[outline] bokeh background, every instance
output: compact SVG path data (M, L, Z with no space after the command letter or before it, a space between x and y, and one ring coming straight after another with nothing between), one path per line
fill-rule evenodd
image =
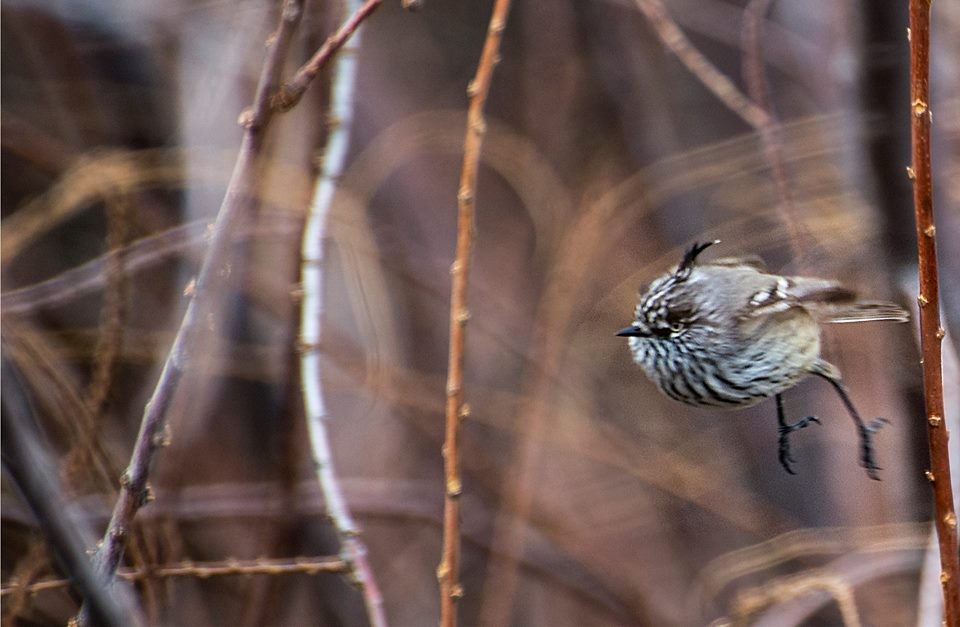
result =
M636 3L626 0L514 3L490 94L480 172L464 388L472 413L463 426L463 625L938 625L936 571L926 572L931 510L914 325L846 325L825 329L825 357L840 367L861 414L891 419L876 441L883 482L870 481L858 466L857 432L826 384L807 380L785 396L790 415L819 415L825 424L794 436L797 477L777 464L774 403L732 413L687 408L662 397L634 365L617 330L630 321L638 288L671 265L693 240L722 239L715 255L758 254L776 271L840 278L871 298L895 300L914 310L915 244L909 164L906 2L668 0L667 15L720 72L746 93L750 69L760 67L777 125L767 139L727 108L669 52ZM19 376L3 379L4 394L26 392L33 422L66 496L62 507L95 538L106 524L142 413L183 311L239 146L238 116L249 105L280 1L7 0L2 7L2 354ZM347 502L360 523L391 625L435 625L444 485L441 455L447 357L449 289L468 84L476 68L492 3L427 1L418 13L388 2L364 25L349 152L330 217L321 357L334 456ZM160 452L150 477L156 500L139 512L126 558L144 614L153 625L364 625L362 598L343 575L329 573L202 576L190 564L337 555L338 545L306 449L298 346L300 238L328 131L329 75L322 74L298 107L274 121L258 176L257 216L235 242L236 291L228 295L229 329L213 335L179 391L169 417L170 446ZM960 4L942 0L933 4L934 175L947 358L954 356L960 315L960 70ZM69 587L26 588L62 576L15 481L4 441L2 572L3 625L62 625L79 607ZM341 4L308 0L288 70L294 70L343 19ZM749 13L759 15L759 49L744 34ZM947 363L946 392L957 389L957 370ZM157 570L185 562L186 572L174 578Z

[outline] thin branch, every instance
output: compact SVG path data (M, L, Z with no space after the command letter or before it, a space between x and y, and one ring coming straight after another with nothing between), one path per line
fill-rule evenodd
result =
M185 253L191 259L202 250L208 226L207 220L196 220L138 239L118 250L112 251L45 280L0 294L3 304L4 316L34 313L37 308L48 306L59 306L107 286L110 273L109 268L114 264L122 265L124 276L130 277L138 271L155 266L175 255ZM291 216L275 213L262 213L258 218L259 224L238 229L235 234L236 241L251 238L287 237L298 228Z
M794 259L800 259L802 255L801 230L795 215L793 199L787 179L782 143L779 138L779 121L777 120L764 71L762 33L765 17L772 0L751 0L744 11L742 39L743 58L742 62L743 72L750 98L767 115L757 128L766 159L769 164L778 199L777 205L781 220L785 225L788 232Z
M320 557L274 558L260 558L252 560L239 560L233 559L209 562L182 561L178 563L138 569L130 568L119 568L116 574L119 579L130 582L135 582L153 578L193 577L203 579L222 576L299 574L314 575L324 572L339 573L348 572L350 567L348 563L336 557L324 556ZM26 584L20 584L14 581L8 581L0 590L0 597L22 592L33 595L45 591L62 589L71 585L71 581L66 579L45 579Z
M464 593L459 580L460 537L460 498L462 491L459 454L461 421L469 415L469 405L464 401L463 376L465 333L469 314L467 294L473 239L475 204L480 151L486 127L484 111L494 68L499 59L499 49L510 6L510 0L496 0L492 13L476 74L468 86L469 103L464 143L464 155L458 193L458 216L455 260L451 267L452 278L450 316L449 360L446 393L445 439L443 447L445 482L445 498L442 558L437 570L440 593L440 627L454 627L457 623L457 603Z
M919 306L924 396L931 465L927 475L933 485L936 529L939 543L941 566L940 578L944 600L945 625L960 625L960 556L958 552L957 521L952 492L947 429L943 419L944 413L941 350L944 329L940 326L939 309L939 293L935 238L936 230L933 212L930 142L931 113L929 101L930 0L909 0L912 166L909 171L914 187L915 216L918 242Z
M327 508L341 544L341 554L348 565L351 576L362 592L369 623L374 627L387 626L382 597L367 558L367 549L360 537L360 529L352 517L335 470L326 424L328 416L323 385L320 347L322 331L325 257L328 226L333 200L346 158L351 130L357 67L355 51L359 46L360 31L356 31L352 44L353 49L338 57L334 67L331 88L330 118L332 126L328 137L314 196L303 234L301 277L303 292L301 312L301 376L303 389L304 409L314 466ZM341 31L350 26L355 30L364 15L368 15L378 3L368 3L357 8L355 0L347 0L346 9L353 12L353 17ZM331 46L329 39L324 49Z
M759 107L746 96L698 50L689 41L678 26L669 16L661 0L635 0L636 5L645 16L662 42L701 82L709 90L732 111L754 129L759 129L769 122L767 112Z
M299 102L310 83L319 71L344 44L357 29L364 20L380 6L383 0L366 0L341 27L336 33L329 37L311 59L298 69L293 78L286 82L274 96L271 102L271 106L280 111L287 111Z
M220 323L219 309L230 275L231 250L236 229L254 208L255 169L263 144L264 132L272 116L270 98L279 80L285 58L302 13L302 0L286 0L282 9L280 25L267 54L256 91L253 107L240 117L245 129L239 153L225 196L218 213L209 247L197 278L195 296L188 306L162 369L157 385L145 408L129 466L121 478L121 490L105 534L94 559L97 570L108 579L116 572L123 555L125 541L135 513L152 498L147 481L155 451L169 440L164 435L167 410L173 399L176 388L192 356L190 348L197 345L196 338L212 321ZM78 618L80 625L89 623L89 615L84 605Z

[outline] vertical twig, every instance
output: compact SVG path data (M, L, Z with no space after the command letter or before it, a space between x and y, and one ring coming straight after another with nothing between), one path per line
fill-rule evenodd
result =
M360 537L360 530L351 515L336 475L326 426L327 412L322 381L320 348L322 328L324 285L324 262L329 217L337 183L345 163L353 116L353 105L357 70L356 51L359 47L360 34L357 30L350 47L337 57L333 71L329 120L331 126L312 203L303 234L301 277L303 293L301 312L301 372L305 413L314 465L329 515L340 539L342 557L349 567L350 574L362 591L369 622L374 627L385 627L387 623L378 586L367 559L367 549ZM361 8L357 0L347 0L345 10L352 14Z
M459 446L461 421L469 415L469 405L464 401L463 376L465 329L469 316L467 293L473 238L475 203L480 150L486 128L484 109L495 64L499 61L499 49L510 6L510 0L496 0L492 13L476 74L467 89L469 103L464 143L464 155L458 193L457 237L455 259L451 267L452 280L451 291L449 355L446 391L445 440L443 446L445 493L442 557L437 572L440 594L440 627L454 627L457 623L457 603L464 594L459 580L460 526L460 496L463 488L460 473Z
M941 348L944 331L940 325L938 280L935 237L936 231L933 212L930 143L931 115L929 101L930 0L909 0L911 130L912 134L912 166L909 171L914 187L915 214L918 244L919 304L924 396L931 465L927 476L933 484L936 529L939 543L941 566L940 578L944 600L945 625L960 625L960 558L958 554L957 521L952 492L947 429L943 419L944 413Z

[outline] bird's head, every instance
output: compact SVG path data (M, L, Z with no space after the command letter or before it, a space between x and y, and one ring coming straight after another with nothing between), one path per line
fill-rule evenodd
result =
M629 337L671 339L684 332L697 317L697 307L688 290L683 289L693 270L697 256L710 246L719 242L716 240L701 244L695 243L687 250L678 266L672 271L654 280L640 299L635 311L635 318L633 323L617 332L616 336Z

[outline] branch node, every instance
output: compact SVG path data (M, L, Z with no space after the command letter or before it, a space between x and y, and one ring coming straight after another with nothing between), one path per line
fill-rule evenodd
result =
M296 342L296 348L299 353L305 353L315 351L321 349L321 344L317 342L308 342L301 339Z
M935 482L935 476L933 472L927 469L924 473L926 479L930 482Z
M928 423L933 427L939 427L942 422L942 417L935 414L931 414L928 418Z
M254 125L254 117L253 112L251 108L247 108L239 114L237 121L238 125L245 129L251 129Z
M911 104L912 110L915 117L919 118L926 114L928 110L928 106L927 103L920 99L915 99Z
M935 225L931 224L925 228L923 232L925 236L932 238L935 237L936 229Z
M138 496L139 496L139 507L142 507L155 500L156 497L151 485L148 482Z
M938 327L936 332L935 335L936 339L941 340L945 337L946 333L945 329L942 327Z
M464 589L461 584L457 584L452 587L450 594L450 598L456 601L464 597Z
M948 527L952 529L956 529L958 524L957 519L956 513L951 511L944 516L944 521Z
M456 318L457 323L462 326L466 324L466 323L470 318L470 312L466 309L462 309L457 313Z
M460 419L464 419L470 416L471 408L469 404L465 402L461 406L458 412L458 416Z
M288 111L300 101L301 94L298 90L285 83L270 97L270 108L278 112L284 112Z
M170 445L172 440L172 432L168 423L166 423L161 430L154 434L152 440L153 445L159 447L166 447Z
M470 127L473 133L477 135L485 135L487 128L486 123L482 117L478 117L471 123Z
M907 166L906 169L907 178L912 181L916 180L916 175L914 170L912 166Z
M462 493L462 481L458 478L452 478L446 482L446 486L447 496L454 498L458 498Z
M917 299L920 306L923 307L929 304L929 300L922 294L920 294Z

